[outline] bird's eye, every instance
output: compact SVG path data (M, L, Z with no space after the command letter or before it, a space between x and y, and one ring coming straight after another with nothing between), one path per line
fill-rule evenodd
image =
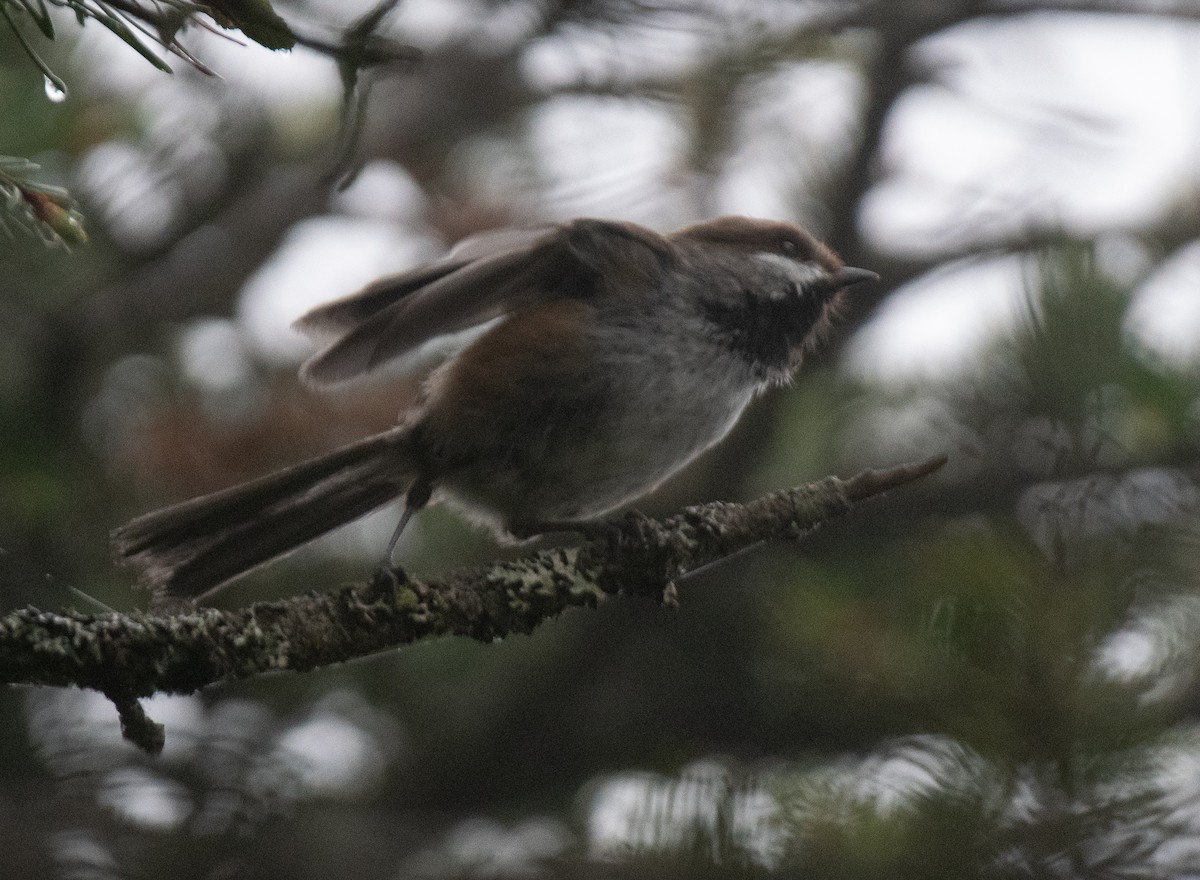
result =
M796 243L788 238L781 241L781 249L784 254L791 255L795 255L798 249Z

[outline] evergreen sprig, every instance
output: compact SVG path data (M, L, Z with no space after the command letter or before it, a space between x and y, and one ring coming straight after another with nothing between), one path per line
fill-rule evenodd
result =
M40 169L37 164L18 157L0 156L0 229L12 236L14 229L22 229L36 235L48 244L72 245L86 243L87 237L82 224L83 219L69 193L64 189L31 180L29 176Z

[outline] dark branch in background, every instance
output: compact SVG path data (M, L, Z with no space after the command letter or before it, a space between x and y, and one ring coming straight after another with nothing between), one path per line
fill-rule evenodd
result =
M592 607L613 594L648 596L673 605L676 579L769 540L802 538L827 520L848 513L857 503L931 474L947 461L941 456L881 471L867 471L847 480L831 477L742 504L712 502L657 521L634 513L607 526L608 536L576 548L545 550L520 560L448 574L441 582L397 582L385 575L329 593L312 593L232 611L203 608L180 614L50 613L27 607L0 618L0 682L92 688L106 694L117 707L124 736L149 752L162 750L163 730L147 718L136 699L157 693L188 694L212 684L281 670L306 671L383 651L433 636L462 635L489 642L513 633L526 633L570 607Z
M1145 3L1132 0L992 0L981 4L980 14L1019 14L1043 12L1090 13L1121 15L1143 15L1186 20L1200 20L1200 8L1194 0L1149 0Z
M912 64L911 52L923 40L969 21L1045 13L1087 13L1120 16L1149 16L1182 20L1200 20L1200 4L1192 0L976 0L954 3L899 4L886 0L860 3L818 24L828 27L830 34L846 28L865 28L879 37L864 77L868 90L862 110L858 143L841 171L828 187L825 202L829 225L824 231L827 241L850 265L865 265L880 273L885 283L856 293L841 324L818 360L832 359L854 329L864 324L895 289L929 271L954 260L1028 251L1070 237L1063 230L1035 229L1009 241L983 241L962 246L958 251L911 260L875 250L858 235L858 206L878 179L877 161L886 123L898 99L912 87L926 80L929 74ZM1165 230L1180 228L1164 222L1158 230L1128 230L1152 245ZM1193 218L1170 218L1187 223L1190 231L1196 228Z
M358 145L364 123L371 85L361 83L361 76L364 68L381 60L368 60L377 29L398 4L400 0L382 0L375 8L358 19L346 32L343 43L347 49L353 48L357 51L337 57L338 67L343 89L342 115L339 142L334 166L329 178L338 180L338 190L344 190L353 183L362 167L362 161L358 156Z

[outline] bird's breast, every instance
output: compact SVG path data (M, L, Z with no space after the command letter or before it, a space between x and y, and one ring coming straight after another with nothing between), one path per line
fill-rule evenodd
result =
M503 523L583 519L599 516L646 493L728 433L760 384L743 360L731 356L704 334L701 319L678 314L607 315L584 302L565 301L549 307L513 315L440 370L431 380L423 434L439 457L442 487L478 515Z

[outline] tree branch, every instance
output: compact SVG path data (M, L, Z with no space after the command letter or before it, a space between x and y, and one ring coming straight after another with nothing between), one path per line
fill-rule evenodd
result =
M1200 9L1194 0L1151 0L1147 2L1134 2L1130 0L991 0L982 5L984 14L1013 15L1045 12L1110 14L1115 15L1139 15L1192 20L1200 20Z
M147 718L136 699L158 693L189 694L211 684L282 670L301 672L386 650L434 636L463 634L487 643L513 633L525 633L571 606L593 607L610 594L644 595L673 604L675 579L768 540L801 538L827 520L848 513L855 504L928 475L946 463L944 455L917 463L862 473L848 480L831 477L742 504L712 502L657 521L635 513L602 526L603 536L581 547L545 550L519 560L449 574L441 582L423 582L381 573L371 583L347 586L333 593L315 592L237 610L191 609L186 613L48 613L27 606L0 618L0 682L91 688L105 693L117 706L124 736L153 754L163 748L163 729Z

